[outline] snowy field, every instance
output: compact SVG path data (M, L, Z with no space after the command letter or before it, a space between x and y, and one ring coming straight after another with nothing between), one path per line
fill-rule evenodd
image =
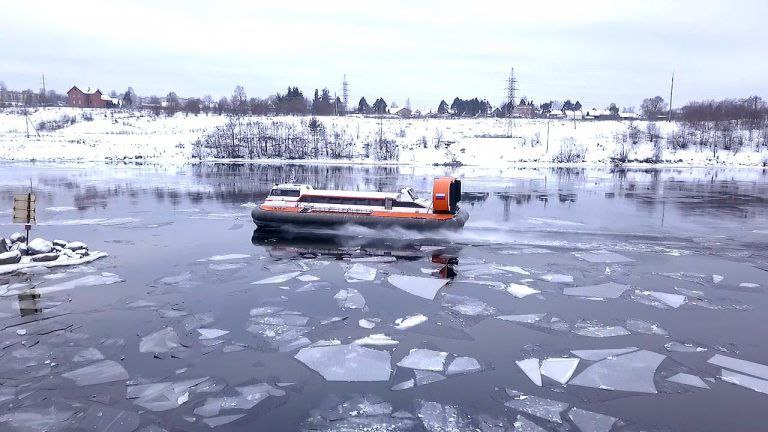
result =
M585 152L580 165L606 165L621 152L621 136L625 137L625 153L631 164L654 159L654 146L648 138L646 121L632 122L639 132L635 145L626 140L631 123L624 121L584 121L528 119L509 120L492 118L468 119L381 119L349 116L318 118L328 132L343 132L354 140L353 159L344 159L339 162L368 163L381 163L364 157L363 143L377 139L381 128L385 138L396 142L400 150L399 160L389 162L413 165L448 164L458 162L467 165L490 167L507 167L511 164L522 165L550 164L565 147ZM47 108L30 111L29 121L17 111L0 111L0 160L151 160L161 162L185 162L192 158L192 143L206 133L227 122L226 116L177 114L172 117L154 116L150 113L99 109ZM661 140L658 164L685 166L761 166L768 162L768 149L758 143L765 138L759 133L735 132L743 137L743 144L738 152L719 149L715 157L710 149L701 149L692 145L683 150L674 151L666 140L682 127L678 123L655 122ZM254 121L291 123L295 125L307 124L309 117L253 117ZM61 123L37 132L31 126L38 127L42 122Z

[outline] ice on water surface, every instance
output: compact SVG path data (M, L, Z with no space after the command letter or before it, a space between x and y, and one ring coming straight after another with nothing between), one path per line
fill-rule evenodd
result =
M646 393L658 393L654 384L654 377L656 370L666 356L648 350L641 350L633 352L606 358L591 365L570 381L570 384L609 390L616 390Z
M423 323L427 321L429 318L422 314L417 314L415 315L396 319L394 323L394 327L399 330L403 330L408 329Z
M129 376L127 372L122 365L112 360L105 360L62 374L63 377L73 380L79 386L98 384L115 381L127 380Z
M416 386L420 386L432 383L446 379L445 375L435 372L416 369L414 370Z
M505 271L519 274L524 275L526 276L531 274L530 272L522 268L517 266L513 266L501 265L494 264L493 267L497 269Z
M449 280L425 277L421 277L406 275L390 275L387 279L389 283L402 290L409 293L429 300L433 300L438 292Z
M723 381L738 385L764 394L768 394L768 380L761 379L731 371L722 368L721 374L721 378Z
M230 415L214 417L203 419L203 422L207 424L210 427L216 427L230 423L235 421L245 416L245 414L238 414L234 415Z
M584 360L597 361L602 360L609 357L613 357L624 354L639 350L635 347L626 347L628 348L606 349L584 350L573 350L570 352Z
M694 344L690 343L684 343L676 341L671 341L664 345L666 350L673 352L706 352L708 349L705 347L698 346Z
M95 348L86 348L80 351L73 357L72 361L74 362L93 361L102 360L105 358L101 352Z
M399 344L399 341L395 340L384 334L373 334L362 338L356 339L353 343L358 345L379 346L391 346Z
M523 323L527 323L531 324L540 321L546 314L541 313L539 314L527 314L511 315L497 316L494 318L506 321Z
M647 334L664 336L668 336L669 334L666 330L660 327L659 324L647 321L636 319L626 319L626 328L631 331L639 333Z
M252 385L236 387L237 395L211 398L206 399L203 405L195 408L194 413L204 417L209 417L218 415L221 410L234 409L251 409L259 403L271 396L281 397L285 395L285 391L277 388L265 383L260 383Z
M510 284L506 286L506 291L510 294L518 298L523 298L533 294L540 293L540 291L532 288L526 285L514 283L510 283Z
M607 415L588 411L577 408L573 408L568 412L568 416L582 432L609 432L618 419Z
M684 373L678 373L666 379L669 381L681 384L683 384L700 388L710 388L701 378L695 375Z
M539 397L530 395L519 395L506 402L504 405L517 411L523 412L553 422L562 423L561 413L568 408L568 404L566 403Z
M588 297L607 298L619 298L630 286L615 283L613 282L609 282L604 284L576 287L568 287L564 288L563 293L570 296Z
M302 348L294 357L320 374L328 381L388 381L391 373L391 357L388 352L368 348L353 344L339 345Z
M411 349L408 355L405 356L397 365L405 368L425 370L440 372L444 369L444 364L448 353L421 348Z
M301 272L292 272L270 277L256 281L251 283L253 285L270 284L283 283L301 274Z
M334 297L337 301L339 307L346 309L361 309L365 307L366 302L364 297L356 290L352 288L340 290Z
M376 322L366 319L358 319L358 324L361 328L370 329L374 328L376 324Z
M138 414L134 412L124 411L100 404L94 404L89 407L79 421L79 427L85 430L89 430L103 432L131 432L138 428L140 422L140 418Z
M215 255L208 258L197 260L200 261L222 261L248 258L251 256L248 254L224 254L222 255Z
M36 287L35 291L40 294L45 294L82 287L86 287L104 285L109 285L125 281L115 274L107 272L103 272L98 275L89 275L79 278L67 281L54 285L42 287Z
M540 360L537 358L527 358L529 359L520 360L515 362L518 366L526 375L532 382L538 386L542 386L542 380L540 366Z
M597 251L581 252L573 252L574 255L583 260L593 263L625 263L634 261L634 260L620 254L603 250L595 250Z
M653 300L659 301L662 304L669 307L676 308L684 304L687 298L684 295L655 291L636 290L635 293L642 296L648 297Z
M721 355L722 354L714 354L707 362L721 367L730 369L764 379L768 381L768 366L761 364L744 360L734 358Z
M621 326L611 326L587 322L585 323L578 323L573 331L575 333L583 336L599 338L621 336L630 334L631 333Z
M126 387L126 399L135 399L134 403L149 410L158 412L165 411L176 408L189 400L189 393L190 389L207 381L208 377L198 378L175 382L163 382L133 385Z
M375 279L377 271L376 269L365 265L360 263L354 263L345 273L345 280L350 283L355 282L368 281L372 281Z
M579 363L579 358L547 358L542 361L540 370L541 374L550 378L562 384L566 384L575 371Z
M164 353L181 347L180 341L178 335L172 327L166 327L142 338L139 347L139 351L143 353Z
M573 276L569 275L553 273L549 273L551 274L546 274L541 276L540 278L545 281L555 283L572 283L574 279L573 280Z
M496 313L496 309L482 301L469 297L450 294L445 294L443 297L442 305L461 314L471 316L488 316Z
M210 339L214 339L227 334L230 332L227 330L216 329L210 328L198 328L197 330L200 334L199 339L204 340Z
M547 430L539 426L535 423L522 416L518 416L514 424L514 432L547 432Z
M449 365L446 370L446 375L464 374L476 372L481 370L481 366L479 362L474 358L470 357L456 357Z

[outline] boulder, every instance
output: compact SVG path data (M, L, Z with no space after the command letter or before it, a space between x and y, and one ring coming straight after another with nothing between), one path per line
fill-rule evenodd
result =
M10 239L12 243L16 243L25 242L26 238L25 234L18 232L16 232L10 236Z
M73 241L75 242L70 242L65 245L65 248L74 251L83 250L87 250L88 248L86 244L80 241Z
M60 256L56 253L52 252L50 253L46 253L34 255L30 258L34 262L44 262L57 260Z
M28 250L29 254L33 255L44 254L50 253L53 249L53 244L45 239L39 238L35 238L28 243Z
M82 256L77 253L73 251L66 249L62 249L60 254L68 258L75 259L79 258Z
M8 246L8 245L6 242L5 238L0 237L0 253L4 253L9 251Z
M23 255L27 255L27 251L28 249L26 243L20 242L13 244L10 249L12 251L18 251Z
M65 247L68 242L64 240L58 239L54 239L52 243L53 243L54 247L56 247L57 246L62 248Z
M19 263L21 259L21 253L17 250L8 252L0 253L0 265L13 264Z

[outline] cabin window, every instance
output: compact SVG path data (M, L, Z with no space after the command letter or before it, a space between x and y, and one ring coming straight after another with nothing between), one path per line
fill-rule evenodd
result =
M281 189L275 188L270 191L270 196L296 197L300 197L300 191L295 189Z
M385 209L387 210L391 210L393 206L393 199L391 198L385 198L384 203Z

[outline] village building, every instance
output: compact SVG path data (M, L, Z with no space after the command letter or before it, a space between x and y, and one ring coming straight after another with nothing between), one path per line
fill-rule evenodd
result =
M67 93L67 105L71 107L88 108L101 108L118 107L120 104L120 100L103 94L98 88L90 87L83 87L73 86Z

